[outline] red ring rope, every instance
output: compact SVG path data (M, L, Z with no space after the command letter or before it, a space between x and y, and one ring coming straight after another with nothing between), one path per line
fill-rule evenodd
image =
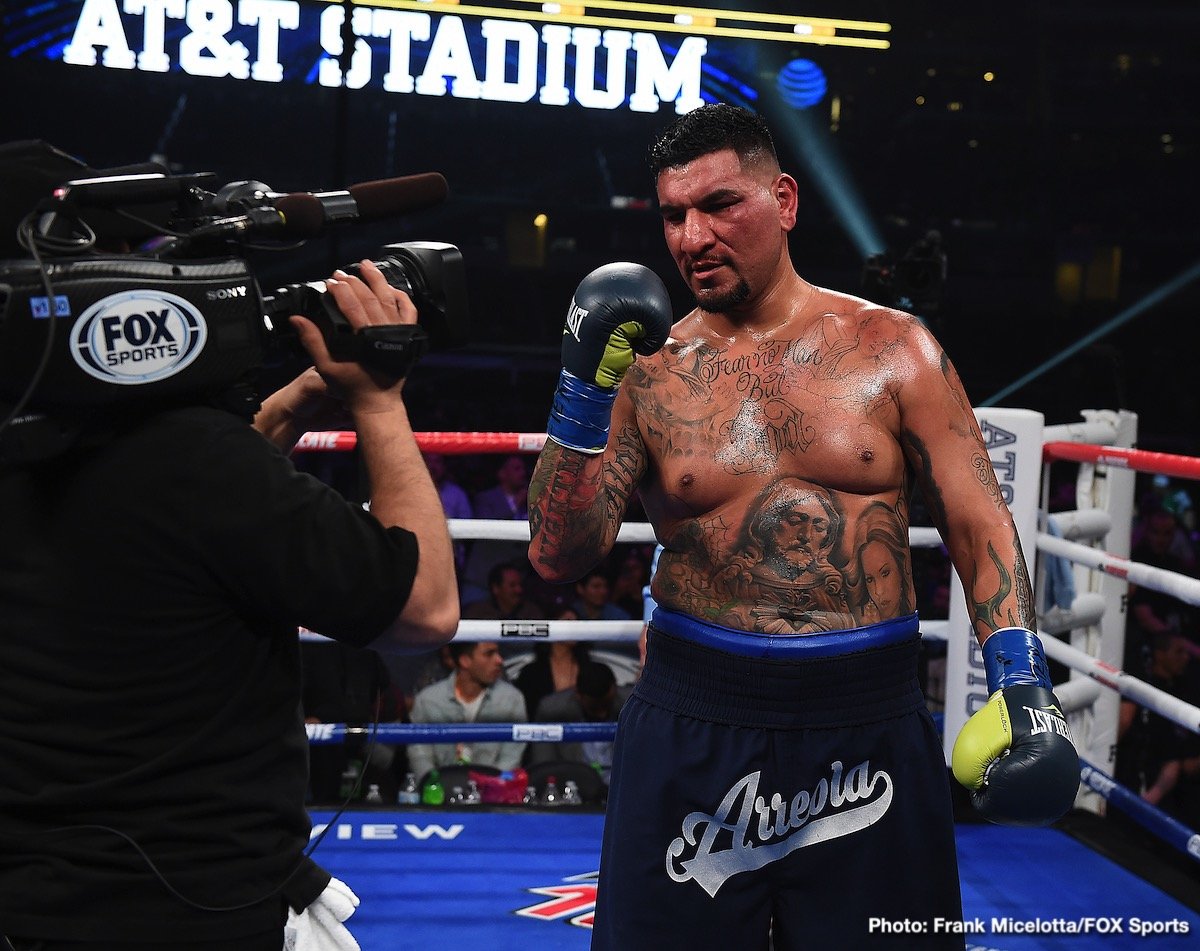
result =
M414 435L420 450L446 454L539 452L543 446L546 438L545 433L433 432L419 432ZM294 452L343 451L354 449L357 441L356 433L350 431L306 432L296 444Z
M1200 458L1151 451L1060 441L1044 443L1043 454L1045 459L1099 464L1131 469L1137 471L1200 480Z

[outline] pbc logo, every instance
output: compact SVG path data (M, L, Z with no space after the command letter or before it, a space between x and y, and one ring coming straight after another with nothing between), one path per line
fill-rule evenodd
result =
M200 312L189 302L173 294L157 290L143 289L124 292L106 297L84 311L75 325L70 342L72 357L85 372L101 381L123 385L144 385L173 376L191 364L201 352L207 339L207 326Z
M588 315L589 311L578 306L573 299L567 315L564 333L569 333L578 341L580 340L579 333L584 318Z
M548 896L548 899L526 907L515 910L515 914L544 921L564 921L573 926L589 929L593 929L598 871L564 879L562 884L527 889L531 894Z

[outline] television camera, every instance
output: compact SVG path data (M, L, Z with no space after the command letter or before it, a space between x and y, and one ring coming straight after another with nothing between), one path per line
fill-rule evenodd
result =
M355 333L320 281L293 283L264 294L248 261L249 252L289 249L337 224L384 219L440 204L448 192L443 176L433 173L359 184L342 191L280 194L257 180L216 185L212 173L172 174L162 171L138 171L67 179L22 219L16 240L29 257L0 261L0 461L31 461L53 457L91 435L94 440L132 414L204 402L252 417L259 405L259 370L301 349L286 317L301 313L319 326L334 359L354 360L399 380L429 351L466 343L468 315L462 257L455 245L428 240L388 244L373 258L391 285L409 293L418 311L417 325L372 326Z
M939 309L947 273L947 257L943 249L940 232L930 230L899 257L892 259L883 254L870 255L865 262L863 273L863 294L869 300L920 315L933 313Z

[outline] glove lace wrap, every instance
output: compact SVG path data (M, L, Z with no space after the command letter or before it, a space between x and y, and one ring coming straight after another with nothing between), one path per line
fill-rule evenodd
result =
M989 694L1003 688L1020 685L1034 685L1049 689L1053 687L1041 640L1032 632L1022 627L1010 627L997 630L986 639L982 646L987 684Z
M547 436L564 447L594 454L602 453L607 445L613 403L618 389L601 387L583 380L563 368L560 375L547 426Z

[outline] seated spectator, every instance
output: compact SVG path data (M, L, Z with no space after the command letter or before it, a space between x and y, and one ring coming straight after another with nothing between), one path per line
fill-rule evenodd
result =
M1176 800L1176 788L1195 768L1185 769L1185 762L1197 756L1195 735L1179 727L1171 721L1130 700L1122 699L1120 707L1116 775L1117 780L1150 803L1174 814ZM1186 673L1190 657L1186 639L1177 632L1160 632L1152 637L1151 658L1146 671L1146 682L1170 694L1195 702L1195 698L1189 695Z
M601 569L596 568L588 572L575 583L576 598L572 605L581 620L630 620L630 614L610 601L610 581Z
M472 498L473 518L528 521L527 497L529 480L529 468L525 457L519 454L505 456L496 471L494 485L476 493ZM464 606L486 595L486 580L492 566L502 562L527 564L527 542L479 539L471 543L462 577L462 593L461 602Z
M549 694L537 706L535 722L552 723L616 722L619 713L632 691L632 687L618 687L612 669L605 664L585 660L580 666L575 686ZM594 765L607 785L612 762L612 743L605 741L585 741L581 742L539 743L530 745L529 762L531 766L546 762L568 761Z
M1171 594L1130 583L1129 588L1124 667L1129 671L1145 670L1154 636L1161 633L1181 633L1191 638L1195 636L1197 622L1195 609ZM1187 563L1170 550L1179 525L1176 515L1165 508L1150 508L1138 518L1139 541L1130 552L1132 561L1180 574L1188 574Z
M455 665L453 674L417 692L410 717L413 723L528 722L523 695L514 686L502 679L503 663L498 644L490 641L476 642L454 641L448 646ZM409 744L408 749L409 767L421 780L432 767L459 764L487 765L506 771L520 765L526 744L502 742L461 742L444 744Z
M447 519L471 519L474 514L468 494L456 480L448 469L444 455L436 452L426 451L422 455L438 493ZM466 544L459 541L454 543L455 569L461 578L465 569L466 555Z
M488 597L466 604L460 613L463 619L531 620L544 618L545 612L537 605L525 599L523 572L515 563L502 562L492 567L487 576Z
M514 684L524 695L527 710L535 711L543 697L558 691L574 688L581 665L589 659L589 646L576 641L559 640L535 644L533 658L520 669ZM554 620L579 620L573 609L564 608Z
M623 610L632 618L641 617L643 610L643 587L650 582L650 561L645 552L639 547L631 547L621 561L610 595L611 602Z

